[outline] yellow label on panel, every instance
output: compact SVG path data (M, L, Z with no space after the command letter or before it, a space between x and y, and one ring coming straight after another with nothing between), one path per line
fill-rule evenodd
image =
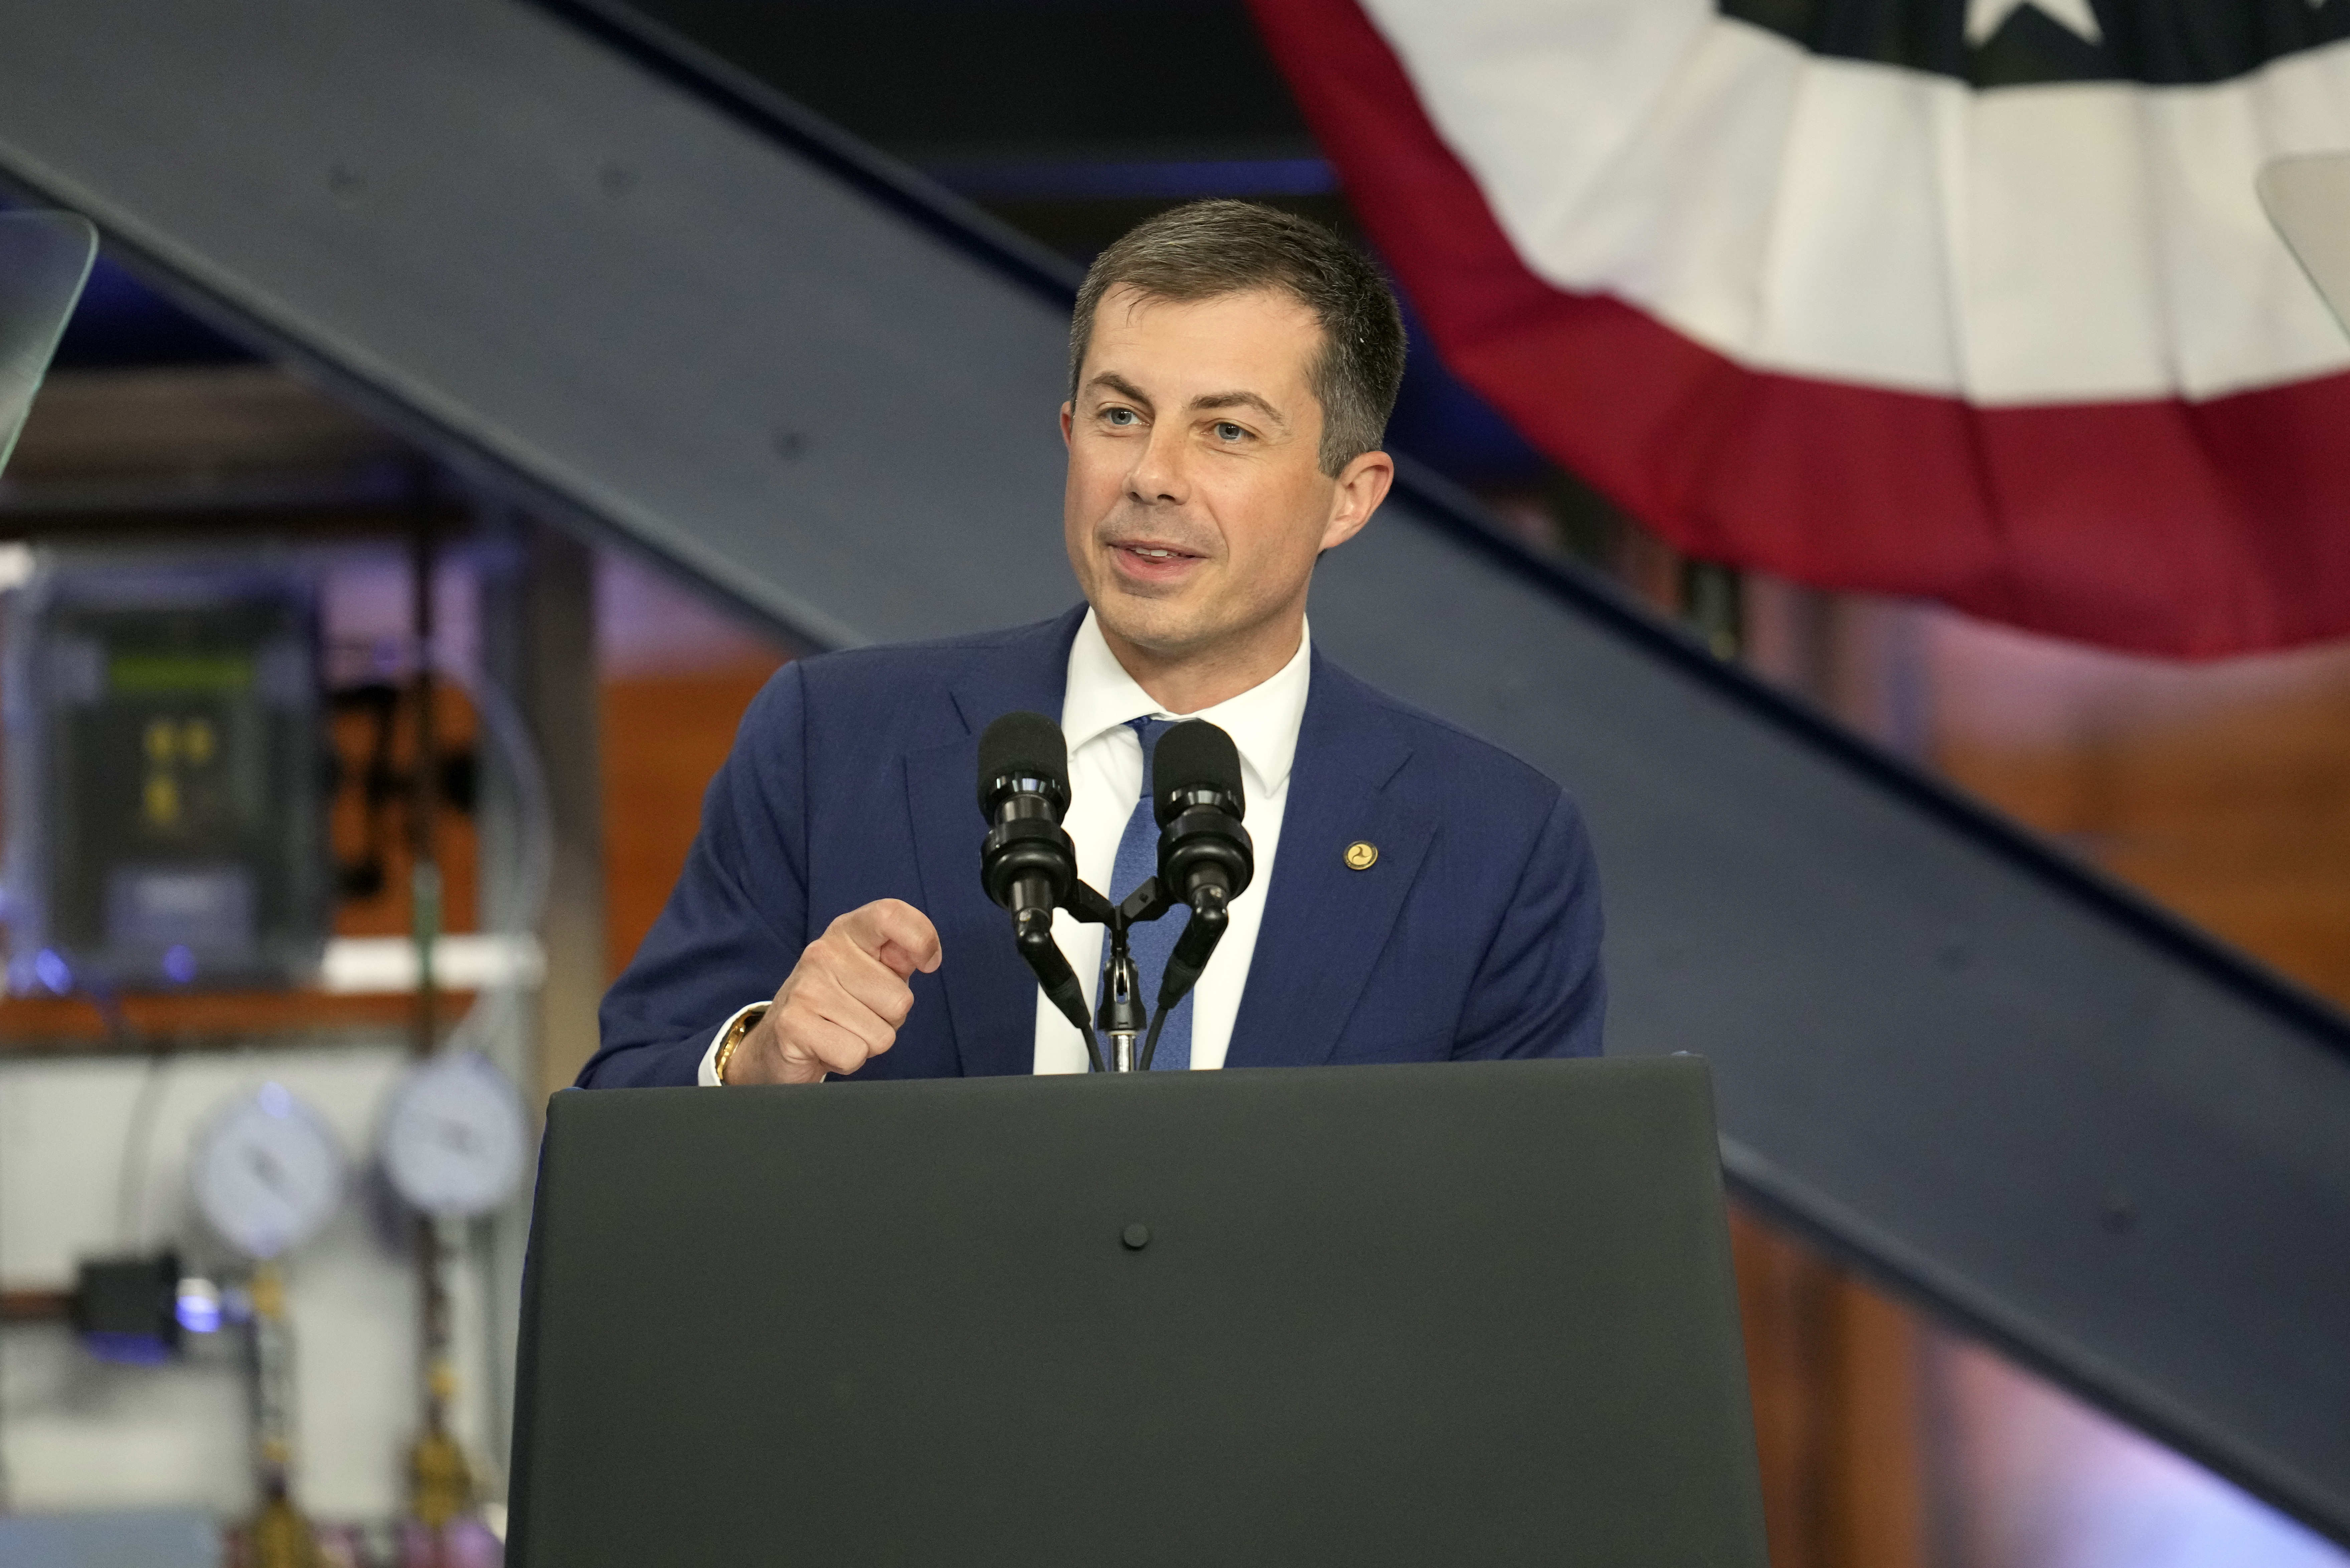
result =
M176 779L169 774L159 773L148 776L145 791L145 813L148 823L152 826L168 828L178 826L181 813L180 794Z

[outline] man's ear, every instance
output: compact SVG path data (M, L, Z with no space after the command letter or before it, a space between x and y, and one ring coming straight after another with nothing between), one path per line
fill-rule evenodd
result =
M1359 454L1343 469L1335 483L1331 514L1319 546L1324 552L1349 540L1364 527L1391 489L1396 466L1385 452L1375 450Z
M1059 425L1066 447L1070 442L1074 414L1074 405L1072 401L1066 401L1060 406L1059 416Z

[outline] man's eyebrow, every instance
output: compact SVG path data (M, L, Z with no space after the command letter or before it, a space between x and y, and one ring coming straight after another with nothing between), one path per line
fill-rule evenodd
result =
M1100 388L1148 409L1153 406L1146 394L1115 372L1100 372L1088 380L1086 389L1089 392Z
M1256 410L1276 425L1285 429L1288 422L1279 410L1259 394L1244 390L1234 390L1200 396L1191 400L1191 410L1201 411L1243 407Z

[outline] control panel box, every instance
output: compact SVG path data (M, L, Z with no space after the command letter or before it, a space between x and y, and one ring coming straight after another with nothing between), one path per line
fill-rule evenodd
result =
M9 607L5 661L8 987L20 994L288 986L316 974L331 922L333 888L328 825L326 709L315 583L299 571L201 556L173 560L87 558L47 552Z

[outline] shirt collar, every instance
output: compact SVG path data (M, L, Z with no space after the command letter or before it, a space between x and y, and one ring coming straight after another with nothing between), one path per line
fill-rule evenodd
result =
M1215 724L1230 734L1257 792L1281 789L1292 767L1307 697L1311 662L1310 626L1303 628L1298 650L1282 669L1255 687L1194 714L1174 715L1156 703L1118 663L1089 608L1076 632L1069 656L1062 720L1063 731L1072 753L1111 730L1139 717L1199 718Z

